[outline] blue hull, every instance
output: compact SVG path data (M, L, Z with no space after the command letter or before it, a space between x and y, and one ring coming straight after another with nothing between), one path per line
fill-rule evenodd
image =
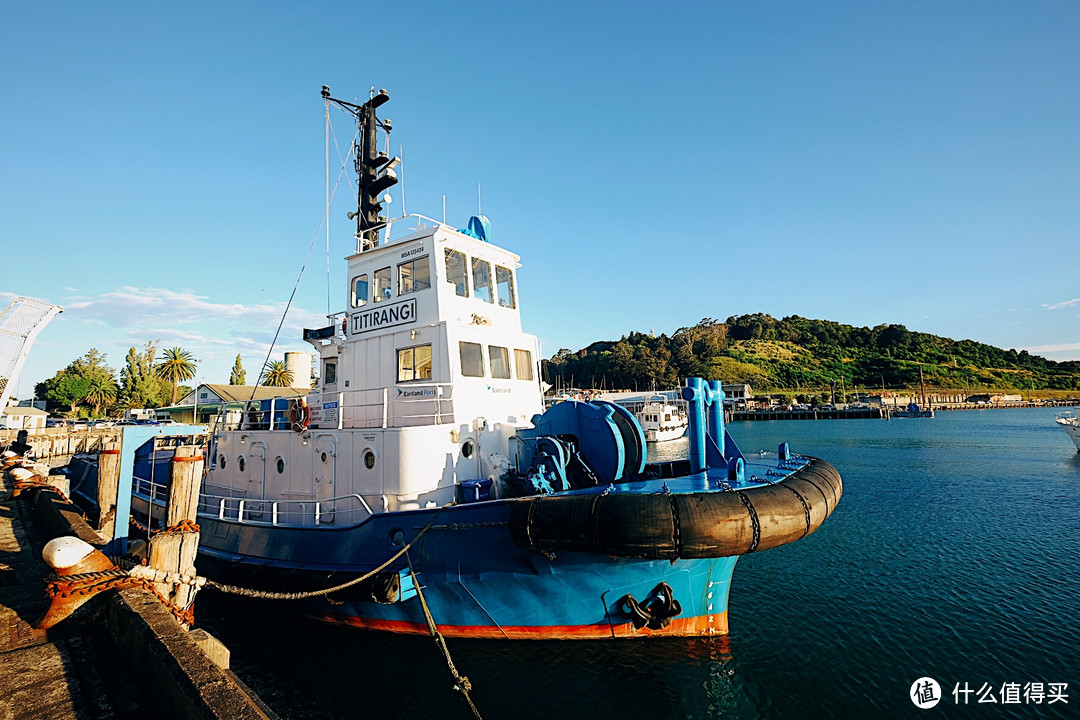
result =
M392 540L400 532L409 541L431 525L407 554L386 569L408 574L410 561L439 630L449 637L518 638L603 638L660 635L706 635L727 633L727 598L736 557L670 560L617 558L579 552L541 553L517 548L509 535L509 502L494 501L441 509L379 515L355 527L339 529L264 528L201 516L200 568L239 584L300 590L329 587L374 569L402 548ZM389 603L365 602L330 595L328 599L308 600L308 611L324 620L380 630L428 634L428 629L418 596ZM628 595L638 602L654 600L661 583L668 584L681 612L661 624L643 625L624 598Z
M738 555L791 542L811 533L831 513L843 489L836 469L817 459L784 462L764 460L745 464L752 481L741 485L711 471L538 496L461 503L435 508L373 514L357 525L274 526L267 511L261 521L239 521L220 515L212 505L201 506L198 572L220 582L271 592L322 591L374 573L374 582L303 600L307 612L323 620L378 630L423 634L430 632L420 601L425 599L438 630L449 637L528 639L595 639L658 636L722 635L728 633L727 608L731 578ZM150 483L137 480L131 509L143 522L161 516L161 499L150 497ZM85 460L73 465L73 493L90 497L89 485L96 485L96 462ZM168 456L159 456L152 471L148 458L136 464L136 478L167 477Z

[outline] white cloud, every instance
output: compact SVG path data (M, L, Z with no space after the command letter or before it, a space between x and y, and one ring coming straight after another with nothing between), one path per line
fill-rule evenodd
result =
M112 336L118 345L129 345L141 350L148 341L157 342L158 350L175 346L183 347L201 361L201 367L208 373L220 373L220 367L230 363L237 354L262 361L269 351L286 303L246 305L238 303L216 303L189 290L178 291L164 288L124 286L97 296L69 298L65 308L66 319L77 321L90 333L98 337L97 344L108 345L106 326L120 332ZM309 349L300 339L303 327L319 327L326 324L326 317L294 306L289 311L274 347L274 356L280 358L286 350Z
M1056 310L1071 307L1080 304L1080 297L1053 304L1043 304L1043 307L1049 310Z
M1030 353L1039 354L1071 352L1076 352L1080 351L1080 342L1072 342L1074 343L1055 344L1038 346L1034 346L1026 348Z
M285 303L247 305L236 303L215 303L190 291L177 291L161 288L140 288L125 286L90 299L77 299L66 306L65 311L82 320L104 323L119 328L141 326L145 323L191 324L206 321L242 321L249 327L278 326ZM299 327L306 324L326 322L322 317L294 307L290 310L287 324Z

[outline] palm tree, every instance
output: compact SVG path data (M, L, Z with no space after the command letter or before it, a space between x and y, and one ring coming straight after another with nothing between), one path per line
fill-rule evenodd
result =
M189 380L195 377L197 371L196 362L191 353L179 347L163 350L162 360L155 367L156 374L163 379L172 383L172 393L171 404L176 405L179 382Z
M265 385L271 387L291 387L294 378L292 371L288 369L284 361L273 361L266 364L260 377L260 381Z
M109 406L116 400L118 393L118 387L116 382L110 377L98 375L91 379L85 398L94 408L94 415L96 416L102 406Z

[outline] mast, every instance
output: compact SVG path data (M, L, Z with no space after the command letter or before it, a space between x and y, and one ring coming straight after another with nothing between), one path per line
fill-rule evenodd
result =
M380 214L382 210L383 193L399 181L393 169L400 163L399 157L390 158L387 152L377 151L377 129L389 134L392 128L390 119L378 120L375 110L389 100L388 92L384 89L372 94L368 101L360 105L331 97L329 86L323 85L322 96L325 101L332 102L353 115L357 122L360 141L355 150L355 167L358 177L357 211L348 212L348 219L356 219L357 250L361 252L378 245L380 232L386 224L386 217Z

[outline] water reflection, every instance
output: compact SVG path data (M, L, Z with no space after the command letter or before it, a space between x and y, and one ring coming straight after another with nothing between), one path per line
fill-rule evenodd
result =
M604 717L671 719L757 716L739 684L728 638L680 638L632 642L574 641L535 641L501 642L452 639L447 642L457 668L472 684L471 696L486 720L586 716L602 709ZM200 599L199 618L233 650L233 668L278 714L291 719L369 716L384 718L472 718L464 699L455 691L443 657L430 638L387 634L326 625L283 611L283 606L237 600L206 592Z

